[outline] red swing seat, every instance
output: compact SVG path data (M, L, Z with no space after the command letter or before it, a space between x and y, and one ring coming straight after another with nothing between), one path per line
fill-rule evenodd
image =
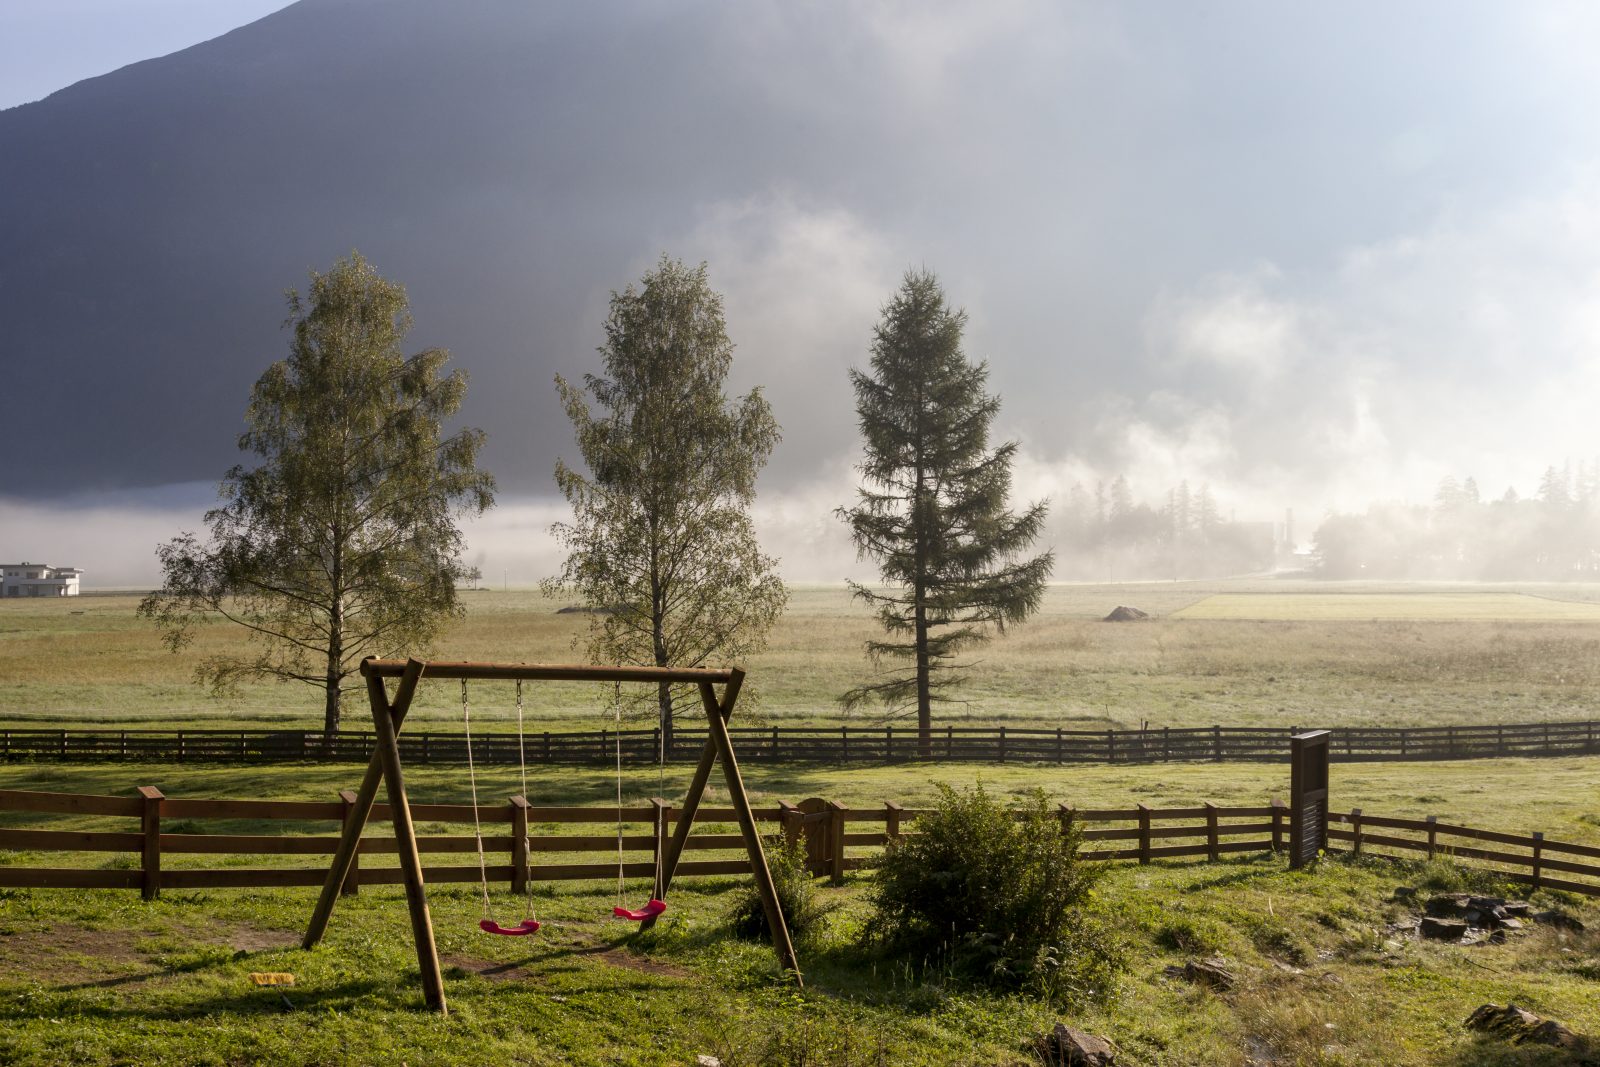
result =
M542 926L538 920L526 917L517 925L509 928L503 927L494 920L485 918L479 921L479 928L486 933L507 936L524 936L535 932Z
M642 921L655 918L663 914L667 907L665 902L657 898L651 898L644 908L636 910L625 908L621 906L614 907L613 912L615 917L636 921Z

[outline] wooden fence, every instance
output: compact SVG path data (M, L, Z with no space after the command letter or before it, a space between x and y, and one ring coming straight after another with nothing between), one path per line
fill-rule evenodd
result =
M1175 761L1286 761L1289 737L1303 728L1218 727L1094 731L1036 728L946 726L935 730L925 756L914 728L889 726L791 727L740 727L729 730L742 762L897 762L924 759L949 762L1140 763ZM371 731L346 731L329 738L314 730L125 730L0 728L0 760L265 763L287 761L367 763L375 745ZM1409 761L1600 753L1600 723L1585 721L1467 726L1331 728L1330 755L1334 762ZM661 750L658 730L527 732L520 747L515 733L481 733L473 738L473 758L479 764L554 764L609 763L620 757L629 765L654 764ZM398 740L405 764L465 764L467 755L464 734L410 731ZM665 756L670 763L697 761L707 739L705 730L675 730Z
M348 790L331 802L168 798L156 787L143 786L131 797L0 790L0 812L137 819L137 829L108 831L0 827L0 850L28 853L122 853L130 866L83 868L0 863L0 887L140 889L148 900L164 889L318 886L326 874L323 866L193 868L163 866L163 856L330 856L338 846L337 834L229 834L192 832L195 823L207 820L261 821L342 826L356 797ZM537 807L518 796L478 810L486 851L495 855L486 876L518 893L533 882L616 878L619 809L602 807ZM1059 817L1082 824L1088 860L1155 859L1281 849L1287 822L1287 807L1271 805L1073 810L1063 805ZM798 804L754 809L757 821L804 843L811 872L837 880L870 860L862 849L879 849L926 812L889 802L878 808L854 809L815 797ZM650 833L624 832L624 876L649 879L678 812L660 799L620 810L622 824L650 828ZM737 858L686 859L677 868L679 875L732 875L750 872L740 834L713 830L689 837L688 850L738 852ZM359 857L394 856L395 840L381 832L364 838L343 892L353 894L363 885L400 883L398 866L362 864ZM472 824L471 805L416 804L410 809L417 823ZM426 856L477 852L473 835L422 834L418 850ZM479 881L477 864L425 866L425 879L434 883ZM703 825L734 820L733 809L701 808L696 820ZM606 833L572 832L572 827L605 825ZM388 820L388 805L378 804L372 818ZM184 820L184 832L171 832L175 821Z
M1543 833L1516 834L1442 823L1434 815L1418 820L1364 814L1359 808L1343 813L1328 813L1328 840L1347 844L1354 855L1377 852L1448 858L1469 866L1489 866L1499 876L1512 882L1600 897L1600 883L1576 881L1563 875L1579 875L1600 881L1600 863L1585 863L1569 857L1600 859L1600 847L1548 840ZM1506 847L1490 849L1463 842L1485 842ZM1410 836L1400 836L1390 831L1401 831Z
M164 856L331 857L355 795L348 790L328 802L168 798L156 787L143 786L132 797L0 790L0 813L51 823L50 828L0 827L0 887L138 889L149 899L166 889L321 886L325 865L196 868L163 866ZM1470 866L1487 866L1509 881L1600 897L1600 861L1600 847L1548 840L1542 833L1515 834L1438 822L1371 815L1358 810L1327 813L1327 838L1354 852L1449 858ZM1081 809L1060 806L1059 817L1081 825L1088 860L1156 860L1284 850L1290 819L1289 805L1277 800L1269 804ZM532 881L612 879L618 875L616 807L538 807L519 796L480 809L490 880L519 893ZM913 824L927 810L889 804L855 809L819 797L753 809L758 822L804 844L811 873L839 881L892 839L916 833ZM622 808L625 877L648 879L678 813L663 800ZM732 808L701 808L697 820L709 830L689 837L687 850L725 855L680 862L680 875L736 875L750 872L740 835L715 828L734 819ZM363 840L344 892L402 881L399 867L360 861L395 855L395 841L380 827ZM209 820L323 825L327 833L193 833L196 824ZM478 845L470 834L422 834L418 850L427 857L473 855ZM88 867L26 866L36 854L117 853L127 865ZM411 811L419 824L472 824L470 805L416 804ZM431 883L477 882L481 873L476 863L428 865L424 874ZM138 827L124 830L61 829L54 816L125 818ZM389 819L388 805L377 804L374 821Z

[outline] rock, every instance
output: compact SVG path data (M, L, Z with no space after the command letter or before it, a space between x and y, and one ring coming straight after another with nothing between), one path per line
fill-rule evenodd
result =
M1139 609L1127 606L1118 606L1102 620L1109 622L1124 622L1149 620L1149 614Z
M1492 1003L1487 1003L1474 1010L1464 1024L1468 1029L1501 1035L1516 1040L1543 1021L1539 1016L1510 1004L1503 1007Z
M1551 909L1531 916L1537 922L1559 928L1581 933L1585 928L1585 924L1575 916L1563 911Z
M715 1056L704 1054L698 1054L695 1061L697 1067L722 1067L720 1059Z
M1112 1067L1116 1062L1116 1051L1109 1041L1102 1037L1079 1030L1064 1023L1057 1023L1051 1031L1037 1036L1032 1042L1033 1052L1049 1067Z
M1425 905L1425 913L1429 916L1444 918L1458 918L1471 907L1469 894L1443 894L1430 897Z
M1497 920L1495 924L1498 929L1514 931L1524 929L1523 922L1515 918L1507 917Z
M1167 977L1179 978L1220 991L1226 991L1232 988L1236 981L1235 977L1226 967L1226 960L1216 957L1200 961L1191 960L1180 966L1170 966L1166 970Z
M1507 917L1522 919L1532 919L1534 916L1532 904L1526 901L1507 901L1501 906Z
M1554 1020L1542 1018L1533 1013L1509 1004L1503 1007L1492 1003L1483 1004L1471 1014L1464 1024L1467 1028L1501 1037L1514 1044L1539 1044L1580 1053L1590 1053L1592 1046L1590 1039L1574 1032L1564 1025ZM1583 1062L1594 1062L1586 1056Z
M1468 932L1469 924L1463 920L1429 916L1422 919L1419 929L1422 936L1427 938L1451 941L1458 941Z
M1396 902L1413 900L1417 894L1417 888L1401 886L1395 888L1392 895L1391 900Z

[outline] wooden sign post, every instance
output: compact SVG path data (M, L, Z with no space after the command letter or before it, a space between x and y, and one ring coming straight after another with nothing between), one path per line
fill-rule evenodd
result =
M1290 865L1291 869L1301 868L1314 861L1326 845L1328 803L1330 731L1318 730L1291 736Z

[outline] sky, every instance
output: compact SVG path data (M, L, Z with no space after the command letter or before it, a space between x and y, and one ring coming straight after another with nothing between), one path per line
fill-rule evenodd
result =
M996 432L1021 443L1015 478L1020 503L1126 473L1139 497L1157 501L1179 479L1211 486L1226 514L1271 521L1293 507L1302 543L1325 513L1387 499L1427 502L1442 476L1473 477L1487 495L1533 491L1545 466L1600 455L1592 408L1600 389L1600 100L1600 10L1584 3L1214 3L765 4L684 5L671 27L643 27L648 5L564 9L572 41L639 42L691 71L672 84L704 110L705 122L668 131L695 150L717 151L716 131L736 130L738 147L707 172L660 173L625 149L659 127L642 74L595 81L575 103L643 135L559 141L558 165L540 161L541 201L495 174L450 203L451 232L540 235L510 252L546 287L517 319L498 290L475 307L395 250L412 288L420 338L443 341L474 367L470 417L489 430L502 505L470 528L468 560L516 585L550 574L556 559L544 529L563 513L549 486L553 402L512 388L529 357L502 338L537 331L541 370L580 375L590 364L607 293L647 269L662 250L710 264L712 284L726 295L737 388L766 385L786 434L755 509L765 542L794 580L832 580L860 571L831 510L850 498L855 445L845 369L862 364L877 311L907 267L932 266L970 316L967 352L987 360L1004 405ZM0 512L0 553L57 554L107 586L151 581L153 544L199 520L232 439L208 427L208 442L180 443L205 461L154 484L64 479L57 494L10 495ZM127 2L0 4L0 108L39 98L80 79L187 46L267 14L276 4ZM269 343L289 276L260 302ZM494 314L506 317L494 337L472 332ZM583 168L591 155L613 164L603 175Z
M285 6L282 0L7 0L0 4L0 110L35 101L80 80L101 75L131 63L169 54L219 35Z

